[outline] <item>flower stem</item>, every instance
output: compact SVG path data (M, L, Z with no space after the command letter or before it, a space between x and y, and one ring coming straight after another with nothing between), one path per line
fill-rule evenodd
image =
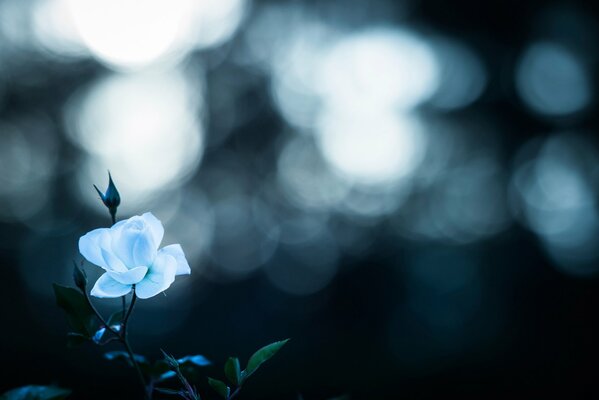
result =
M108 330L116 336L100 344L104 345L113 341L117 340L123 344L136 371L140 382L143 386L146 399L151 399L151 393L148 393L148 386L138 363L134 356L134 354L128 340L127 323L132 312L136 297L135 293L133 288L133 296L128 310L122 322L122 329L120 333L115 330L110 326L107 323L103 316L98 312L85 290L84 294L85 298L93 311L97 317L106 328Z
M144 398L149 400L152 398L153 384L148 385L139 364L135 358L134 353L128 340L127 324L133 310L137 297L135 293L135 285L132 286L132 298L128 310L126 306L126 295L121 297L122 301L123 321L122 319L120 333L116 331L107 324L102 316L95 308L91 302L87 293L85 293L85 297L95 313L109 331L116 335L116 340L120 341L124 346L135 369L139 380L143 387L144 391ZM116 222L116 214L117 210L115 206L114 208L109 208L109 211L113 226Z
M190 400L200 400L200 399L194 388L192 388L188 381L182 373L178 365L177 365L176 369L176 373L179 379L184 386L187 393L186 397L189 397Z
M135 285L133 285L132 292L132 298L128 309L125 315L124 316L122 323L123 327L123 335L126 335L127 330L127 324L133 310L137 297L135 293Z
M227 399L227 400L231 400L238 395L241 389L241 386L240 386L236 388L233 392Z
M136 360L132 349L126 336L122 337L121 341L125 347L127 352L134 367L137 373L139 380L143 387L146 400L151 398L151 397L147 390L148 390L147 384L140 367Z
M109 325L103 317L98 311L95 307L91 300L87 291L84 291L84 296L87 302L96 316L101 322L104 327L109 331L118 337L120 337L119 333L110 326Z
M121 297L122 305L122 312L124 318L127 309L126 300L126 295L124 295ZM116 209L109 209L109 212L111 216L112 224L113 226L116 222Z
M125 347L129 355L131 361L133 365L136 370L138 377L144 389L146 399L147 398L151 398L151 394L148 393L148 386L142 372L140 367L135 357L128 340L128 322L136 302L137 297L135 293L135 285L133 285L132 294L132 298L128 309L123 319L122 324L122 331L120 337L121 341Z
M126 312L127 307L126 302L126 296L122 296L121 298L122 302L122 312L123 318Z

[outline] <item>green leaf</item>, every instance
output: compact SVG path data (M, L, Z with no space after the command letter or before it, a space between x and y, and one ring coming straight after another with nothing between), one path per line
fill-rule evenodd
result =
M230 388L223 382L219 380L208 377L208 382L211 387L222 397L225 399L229 398L230 392Z
M59 400L64 399L71 394L71 390L61 388L54 386L50 386L30 385L10 390L0 397L1 400Z
M110 316L107 322L108 326L112 327L116 325L120 325L124 317L124 312L122 311L117 311Z
M85 297L81 292L74 288L62 286L63 285L53 284L57 305L63 309L66 313L69 325L78 333L87 337L91 337L96 331L98 324L97 318Z
M241 382L241 371L240 366L239 359L235 357L229 357L225 364L224 369L225 375L230 382L238 386Z
M290 339L286 339L284 340L275 342L263 347L257 351L251 356L249 360L245 371L243 375L243 380L247 379L250 375L254 373L263 363L273 357Z
M69 348L73 348L77 347L86 342L90 340L90 338L80 334L78 333L70 332L68 333L67 334L67 347Z

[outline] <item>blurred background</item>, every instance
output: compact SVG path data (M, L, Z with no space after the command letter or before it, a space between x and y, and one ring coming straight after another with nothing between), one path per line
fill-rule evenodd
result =
M91 184L105 188L109 169L122 196L119 219L151 210L166 226L165 244L181 243L192 267L192 276L177 280L165 295L138 302L130 332L135 350L152 358L163 348L176 356L201 353L216 363L205 372L217 376L227 356L236 354L244 361L257 347L289 336L293 340L249 382L240 399L324 399L348 393L354 399L471 398L541 397L552 394L588 399L596 389L599 327L599 164L597 96L599 29L597 14L583 1L297 0L0 0L0 292L2 369L0 391L25 384L56 384L73 389L79 399L134 398L139 394L133 371L102 359L103 348L65 349L66 319L53 300L52 283L71 284L72 259L81 260L76 241L89 230L109 225L109 217ZM96 302L107 313L119 307L119 300ZM196 381L205 399L215 398L202 379ZM93 282L101 270L88 264L85 269Z

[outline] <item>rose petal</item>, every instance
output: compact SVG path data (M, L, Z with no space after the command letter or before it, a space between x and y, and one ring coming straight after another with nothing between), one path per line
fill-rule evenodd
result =
M152 230L142 217L136 216L131 218L117 228L112 235L111 247L115 255L129 268L140 266L150 266L156 254L157 246L154 241Z
M101 252L105 262L107 271L122 272L126 272L128 269L122 261L113 254L101 248Z
M108 228L102 228L91 231L79 239L79 250L85 259L94 264L103 268L107 267L106 263L101 252L102 248L110 248L110 234Z
M127 222L129 220L122 220L117 222L113 225L112 225L110 229L113 231L114 231L118 230L121 226Z
M159 254L166 254L170 255L176 259L177 263L177 268L176 275L190 274L191 270L184 253L180 245L181 244L174 244L165 247L158 251Z
M167 254L163 253L157 256L152 266L142 281L137 284L135 291L138 297L142 299L146 299L152 297L168 288L172 283L174 281L177 269L177 262L175 258Z
M139 266L141 267L136 267L125 272L114 272L108 271L109 276L118 282L127 285L136 284L142 280L146 274L148 270L148 268L144 266Z
M137 240L134 245L132 253L135 265L146 266L152 265L157 253L157 247L152 236L147 234L147 230L144 234L140 234Z
M131 291L132 287L131 285L125 285L114 280L108 273L104 273L96 282L90 293L93 296L101 298L114 298L123 296L127 294Z
M145 222L149 227L153 237L156 248L157 249L162 241L164 234L164 229L162 224L160 220L155 217L151 212L147 212L140 217L143 218Z

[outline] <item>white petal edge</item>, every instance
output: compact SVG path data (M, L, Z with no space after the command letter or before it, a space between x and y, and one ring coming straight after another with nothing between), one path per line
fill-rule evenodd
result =
M141 217L150 228L154 239L155 246L156 250L160 245L162 241L164 234L164 228L160 220L154 216L151 212L146 212Z
M107 271L120 272L127 272L128 268L125 265L117 256L106 250L102 249L101 252L105 262Z
M118 229L128 221L129 220L122 220L117 222L113 225L112 225L110 229L114 231Z
M175 258L165 253L158 255L154 261L154 263L142 281L137 284L136 283L135 292L138 297L142 299L146 299L154 296L169 288L172 283L174 282L177 268L177 262Z
M191 270L182 248L179 244L173 244L165 247L159 250L159 254L167 254L175 258L177 262L177 268L176 275L183 275L190 274Z
M90 293L93 296L100 298L114 298L123 296L129 293L132 289L132 285L125 285L116 281L110 277L108 273L104 273L96 282Z
M148 268L144 266L139 266L141 267L136 267L129 270L125 272L114 272L108 271L109 276L116 281L122 284L129 285L136 284L142 280L145 276L148 270Z
M80 253L82 254L84 258L93 264L104 268L108 267L102 255L102 248L110 247L110 229L106 228L100 228L89 232L80 238L78 244Z

